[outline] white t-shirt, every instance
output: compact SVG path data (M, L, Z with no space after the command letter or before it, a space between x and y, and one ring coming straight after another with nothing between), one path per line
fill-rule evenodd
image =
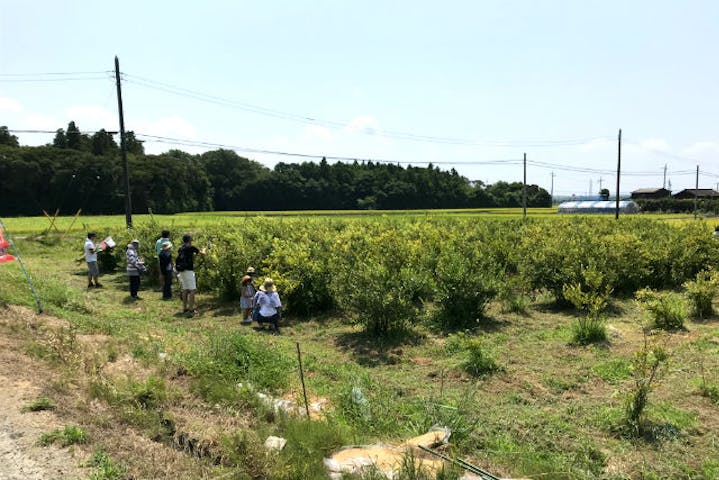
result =
M264 317L270 317L277 313L277 308L282 306L279 296L277 292L267 293L262 291L258 298L258 303L260 306L260 315Z
M96 262L97 260L97 253L91 253L90 250L92 250L96 249L96 247L94 243L91 239L87 238L85 242L84 249L86 262Z

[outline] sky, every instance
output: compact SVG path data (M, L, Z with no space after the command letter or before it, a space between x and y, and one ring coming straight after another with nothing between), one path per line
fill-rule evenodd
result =
M57 130L73 119L82 131L119 130L113 58L119 57L126 128L145 141L146 153L160 153L175 147L195 154L224 146L272 168L278 162L370 160L424 166L430 162L444 170L454 169L472 181L523 181L522 158L527 154L527 180L559 195L597 193L600 187L616 190L618 131L622 128L621 193L648 187L694 188L699 165L699 188L719 188L719 28L719 3L714 0L587 0L385 1L296 0L172 2L18 1L0 0L0 123L15 132L24 146L51 143L53 134L20 133L25 130Z

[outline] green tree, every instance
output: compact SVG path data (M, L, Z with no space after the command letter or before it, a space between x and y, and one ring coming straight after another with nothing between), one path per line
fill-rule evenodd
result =
M90 140L91 144L91 152L95 155L102 155L115 154L118 150L118 146L115 142L112 135L103 129L102 129L93 134Z
M144 149L143 142L137 139L133 131L126 131L125 134L125 140L126 152L140 156L145 154Z
M68 148L68 140L64 129L61 128L56 130L56 133L52 145L57 148Z
M88 149L89 140L87 135L81 133L79 129L76 125L74 121L70 121L67 128L66 132L67 144L68 148L83 151L87 151Z
M19 146L19 144L17 136L11 134L7 126L0 126L0 145L6 145L15 147Z

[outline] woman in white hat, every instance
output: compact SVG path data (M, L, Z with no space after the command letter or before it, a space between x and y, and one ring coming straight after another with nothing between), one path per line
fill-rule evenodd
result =
M145 271L144 261L138 256L139 244L139 240L135 239L130 242L127 246L126 255L126 260L127 266L126 268L129 279L130 287L130 297L135 300L140 300L138 293L140 286L140 274Z
M266 278L254 298L254 303L255 307L258 311L255 319L257 320L260 329L264 329L264 324L269 323L271 328L278 332L278 322L280 318L282 305L275 284L271 278Z

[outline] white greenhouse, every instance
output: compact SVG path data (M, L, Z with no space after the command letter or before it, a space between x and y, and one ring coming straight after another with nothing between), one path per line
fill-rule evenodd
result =
M558 213L591 214L615 214L617 201L569 201L561 203L558 207ZM633 214L639 212L639 207L636 202L628 200L619 201L619 212L625 214Z

